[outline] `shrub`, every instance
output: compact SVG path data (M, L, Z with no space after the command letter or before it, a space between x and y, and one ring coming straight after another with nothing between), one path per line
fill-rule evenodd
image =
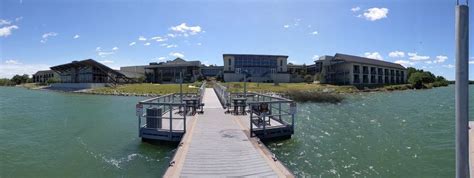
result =
M305 75L304 78L304 82L308 83L312 83L314 80L313 81L313 76L311 75Z
M284 94L293 100L301 102L320 102L337 103L341 102L344 98L343 96L339 94L326 92L314 91L293 90L289 90Z

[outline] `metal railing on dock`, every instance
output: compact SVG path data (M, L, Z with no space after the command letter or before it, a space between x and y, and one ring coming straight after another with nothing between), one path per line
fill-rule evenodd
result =
M292 100L278 96L274 96L252 92L229 92L226 87L219 83L214 84L215 91L224 108L227 109L226 113L230 113L236 115L246 115L250 112L250 124L249 122L250 132L252 137L256 136L263 139L278 137L290 136L294 133L294 129L296 109L296 103Z
M140 101L136 106L136 113L138 120L139 137L146 139L174 141L180 141L182 137L186 132L187 116L191 116L197 113L203 113L203 105L202 100L205 88L205 81L196 93L176 93L164 95ZM202 111L197 112L198 108Z

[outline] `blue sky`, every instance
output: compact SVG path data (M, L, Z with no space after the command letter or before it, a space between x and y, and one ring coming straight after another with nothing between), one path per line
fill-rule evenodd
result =
M100 61L113 68L129 65L143 65L150 62L168 60L181 57L187 60L200 60L204 63L222 65L222 53L278 54L288 55L290 62L312 64L315 56L330 55L341 53L371 57L431 71L450 79L454 79L454 14L455 0L420 0L352 1L334 0L292 1L221 1L215 0L167 1L153 1L111 0L107 1L77 0L64 1L58 0L1 0L0 5L0 77L9 77L17 73L33 74L36 70L72 61L91 58ZM474 80L474 71L469 77Z

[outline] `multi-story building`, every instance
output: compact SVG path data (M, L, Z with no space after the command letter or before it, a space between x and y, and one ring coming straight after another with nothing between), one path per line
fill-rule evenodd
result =
M125 76L125 75L106 66L92 59L88 59L80 61L73 61L70 63L54 66L50 68L59 75L60 81L62 83L119 83L126 82L130 79Z
M222 66L208 65L210 66L202 65L200 69L201 75L205 77L222 77L224 67Z
M407 69L401 65L381 60L367 58L337 53L335 56L322 56L319 60L315 61L317 66L316 71L316 75L320 75L320 82L323 83L348 85L360 85L364 86L371 85L394 84L401 84L407 82Z
M263 55L241 54L223 54L224 66L224 81L229 82L233 82L244 81L245 76L247 77L247 81L256 82L290 82L290 76L287 70L287 60L288 56L280 55Z
M47 80L54 79L52 80L56 79L59 80L59 75L55 72L52 70L41 70L43 71L38 71L34 74L33 74L32 78L34 83L45 83L49 81ZM57 80L56 82L58 82Z
M183 82L195 82L200 75L200 71L201 63L200 61L187 61L180 58L176 58L175 60L171 61L156 63L150 63L150 65L145 67L145 73L147 82L160 83L177 83L180 78L181 73L183 77Z

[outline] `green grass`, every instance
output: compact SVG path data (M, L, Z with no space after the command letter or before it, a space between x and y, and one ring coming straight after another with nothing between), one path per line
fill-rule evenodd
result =
M281 83L276 86L272 83L258 83L248 82L247 85L247 90L250 92L266 93L270 92L279 93L285 93L291 90L302 91L320 92L343 93L350 93L358 91L356 87L350 86L340 86L324 84L317 84L313 83L309 84L305 83ZM244 86L243 82L229 82L225 83L221 83L228 88L228 90L232 92L243 92L243 86Z
M356 92L359 90L352 86L340 86L324 84L306 83L280 83L279 85L275 85L272 83L247 83L247 91L251 92L264 93L277 93L283 96L299 102L323 102L336 103L341 102L344 98L343 93L351 93ZM227 87L230 92L243 92L243 82L230 82L222 84Z
M114 87L105 87L93 89L89 93L111 94L121 93L136 94L156 94L160 95L174 93L179 93L180 89L179 84L155 84L144 83L140 84L129 84L121 85ZM197 92L201 84L201 83L196 82L196 83L187 84L183 84L183 92L186 93L193 93Z

